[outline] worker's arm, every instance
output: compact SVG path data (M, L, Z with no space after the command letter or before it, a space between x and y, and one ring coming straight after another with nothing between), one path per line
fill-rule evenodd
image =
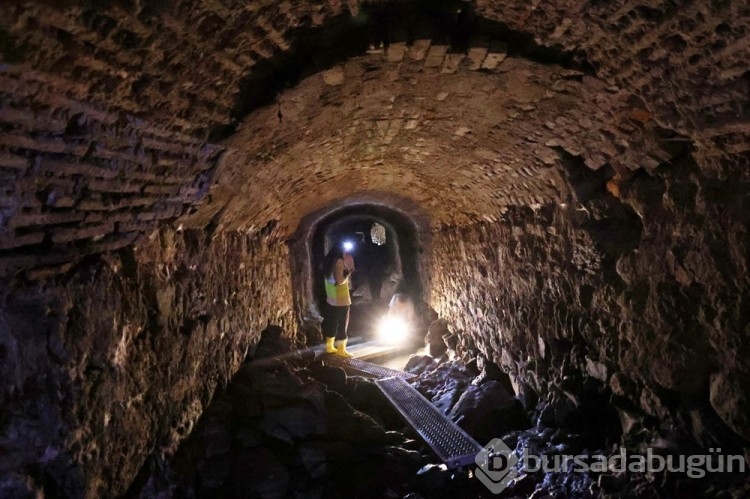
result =
M347 270L346 272L343 259L339 259L335 262L334 271L334 279L336 285L341 285L347 282L350 274Z

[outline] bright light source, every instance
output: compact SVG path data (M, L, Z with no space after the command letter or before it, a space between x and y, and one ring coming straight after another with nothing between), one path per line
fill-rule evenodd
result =
M394 316L384 316L381 320L378 326L377 334L379 341L389 344L401 344L406 342L409 338L409 325L403 318Z
M344 241L343 244L343 249L348 252L352 251L354 247L354 243L350 241Z

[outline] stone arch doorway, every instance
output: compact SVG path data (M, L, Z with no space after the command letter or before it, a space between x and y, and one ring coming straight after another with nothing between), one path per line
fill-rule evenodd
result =
M385 309L397 286L411 295L416 303L422 303L425 292L426 279L423 270L426 264L423 259L425 246L429 244L426 219L392 205L365 202L347 204L325 209L303 220L290 244L295 294L294 301L295 311L301 325L320 322L322 308L325 298L323 286L322 259L333 244L339 244L345 239L353 239L356 245L354 255L357 269L354 280L352 315L350 333L368 335L370 326ZM380 247L372 242L369 232L374 223L382 224L386 233L386 243Z
M404 280L404 270L401 258L399 234L390 222L368 215L351 214L320 225L313 239L313 261L321 262L324 255L339 244L346 243L350 245L356 268L352 276L352 299L355 304L365 304L377 307L382 305L392 293L397 284ZM370 233L375 223L385 228L386 237L382 244L378 244L372 240ZM324 277L320 265L315 265L315 282L319 283ZM321 306L324 297L319 286L315 286L317 303Z

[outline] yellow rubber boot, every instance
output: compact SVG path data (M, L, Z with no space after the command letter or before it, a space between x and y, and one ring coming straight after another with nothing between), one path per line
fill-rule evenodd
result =
M336 351L337 355L347 358L351 358L353 356L346 349L347 340L345 339L346 340L341 340L336 342L336 346L337 350Z
M326 337L326 342L325 353L330 354L332 354L337 353L337 349L334 345L335 338L333 337Z

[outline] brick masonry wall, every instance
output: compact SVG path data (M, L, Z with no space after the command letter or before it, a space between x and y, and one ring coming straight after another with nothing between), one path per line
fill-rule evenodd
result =
M190 138L177 131L150 125L133 116L127 116L65 97L70 84L47 74L17 68L0 72L0 192L0 276L40 266L63 266L87 255L125 247L166 221L174 219L202 200L207 192L221 148Z
M595 377L618 395L626 394L640 415L657 417L667 425L688 430L704 446L716 441L736 445L736 433L750 440L750 362L748 248L747 231L750 224L747 172L731 174L732 188L721 177L700 171L689 158L684 158L671 169L662 169L655 176L642 175L631 180L619 193L620 197L596 194L606 179L595 175L576 178L578 187L588 184L590 190L573 190L563 205L547 205L534 212L527 208L511 209L501 221L435 232L430 300L433 307L461 333L463 348L480 350L513 375L520 392L532 391L546 397L558 396L566 375L577 373Z
M7 4L0 6L0 29L7 32L3 48L9 63L25 61L41 72L55 74L77 85L67 89L72 98L106 103L128 114L148 117L154 121L204 136L213 125L230 123L234 106L240 98L240 84L253 67L293 47L292 32L300 28L319 26L334 16L357 11L356 2L311 2L264 0L258 2L226 4L189 0L176 5L105 3L94 6L83 2L50 5L43 2L31 2L23 5Z
M609 163L624 177L637 168L653 169L673 158L674 144L688 140L706 156L746 154L749 150L746 96L748 92L747 52L750 18L743 2L676 2L664 0L604 2L573 2L485 0L476 3L465 26L457 21L455 7L468 7L460 1L431 16L406 2L294 2L208 3L192 0L173 7L118 3L94 8L75 2L53 5L40 2L2 5L3 57L21 71L33 69L66 82L61 94L77 102L92 102L191 137L207 138L214 129L245 129L223 166L220 185L212 193L213 205L194 222L205 225L222 212L233 227L258 228L273 220L288 236L300 218L329 202L364 191L436 192L435 183L425 172L434 166L448 168L461 209L439 215L438 224L466 224L494 217L510 196L532 205L547 197L544 168L555 166L561 150L582 157L593 170ZM491 177L525 173L503 157L505 135L531 137L521 164L530 172L524 184L504 186ZM370 59L353 59L350 46L335 35L355 26L371 38ZM429 87L466 72L467 84L441 99ZM423 108L421 114L400 102L406 93L390 90L397 85L427 89L427 96L414 92ZM313 98L296 102L288 90L308 75L315 75ZM528 69L512 65L515 56L538 55L549 67ZM451 47L445 28L468 29L468 47ZM458 154L475 161L457 165L443 149L455 142L468 146ZM509 102L492 92L499 79L518 102ZM472 209L473 192L489 199L485 214ZM463 95L468 86L482 98L478 113ZM553 71L561 60L579 65L584 73ZM489 114L489 128L473 127L473 118ZM309 157L325 157L323 167L309 164ZM497 199L475 182L490 183ZM444 203L434 200L427 208L439 212ZM406 20L387 13L403 7ZM467 83L479 74L488 75L488 81ZM358 145L374 142L373 150L358 151ZM543 111L552 101L557 109L547 116ZM22 234L30 244L43 236ZM285 67L282 61L298 61L300 67ZM342 167L359 161L355 172ZM62 233L59 242L79 235ZM362 87L349 96L354 81ZM419 138L435 141L420 146ZM319 99L329 104L316 109ZM336 109L336 119L325 119ZM347 145L342 153L336 141Z
M210 123L228 123L241 97L241 81L269 60L298 48L296 36L303 30L329 27L342 18L353 18L364 25L379 7L395 2L343 0L317 2L264 0L250 3L210 3L188 0L175 7L117 3L93 8L79 1L52 5L42 2L2 5L2 27L7 33L5 46L10 62L23 58L39 70L55 74L76 82L77 97L112 103L129 114L146 113L158 119L195 130L205 130ZM652 113L684 129L713 124L720 118L736 122L737 115L728 103L734 101L742 73L746 72L748 25L747 6L740 2L676 2L665 0L629 0L610 2L479 0L474 9L476 16L532 36L540 44L570 52L594 65L599 76L645 100ZM424 38L425 22L403 27L399 20L381 16L383 25L374 30L386 43L403 41L406 32L413 38ZM446 4L446 13L452 14L465 3ZM434 53L433 60L450 54Z
M10 290L0 286L0 404L3 408L0 424L0 475L22 483L28 473L65 497L112 497L122 495L146 461L155 455L173 452L180 440L188 434L217 387L226 384L259 337L259 333L270 323L284 326L293 341L294 331L287 246L267 237L225 233L209 241L203 232L176 233L166 228L156 232L136 248L127 248L79 266L74 273L40 284Z

